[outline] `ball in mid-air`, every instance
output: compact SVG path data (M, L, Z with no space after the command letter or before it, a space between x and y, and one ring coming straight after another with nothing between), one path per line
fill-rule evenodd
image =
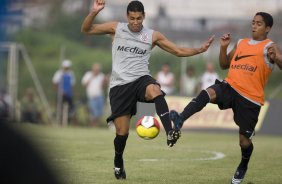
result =
M158 135L160 131L160 126L158 120L152 116L144 116L138 120L136 124L136 131L139 137L140 137L147 140L153 139L158 136Z

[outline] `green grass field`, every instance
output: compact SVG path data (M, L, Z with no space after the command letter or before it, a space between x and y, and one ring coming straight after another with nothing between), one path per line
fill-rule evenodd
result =
M46 154L47 161L58 171L63 181L68 184L93 184L124 183L137 184L141 183L152 184L168 184L172 183L183 184L207 184L225 184L230 183L230 180L240 159L240 150L238 144L238 135L234 133L225 134L221 133L211 133L187 131L182 133L182 136L178 143L172 148L167 148L165 138L164 132L161 132L159 136L153 140L144 140L138 137L134 130L131 130L124 155L127 177L127 181L118 181L114 178L113 171L113 158L114 152L113 147L114 131L107 129L95 128L63 127L65 128L26 124L15 124L14 126L22 131L30 139L35 142L37 147ZM263 136L258 133L253 140L255 149L249 167L247 174L243 183L250 184L277 184L282 183L282 178L281 174L282 170L282 137Z

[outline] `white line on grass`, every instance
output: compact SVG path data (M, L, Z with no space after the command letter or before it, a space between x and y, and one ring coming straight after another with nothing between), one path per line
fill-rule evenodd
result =
M198 152L207 154L211 154L211 156L210 157L206 157L192 158L188 160L204 160L202 161L209 160L217 160L221 159L225 157L225 154L221 152L211 151L197 151ZM163 160L165 159L161 159L147 158L143 158L145 159L141 159L138 161L147 162L154 162ZM169 159L172 160L180 160L178 159ZM183 157L181 160L183 161ZM196 152L196 151L192 151L195 152ZM190 152L192 152L191 150Z
M160 160L162 159L141 159L138 161L149 162L155 162Z
M204 153L212 154L215 156L209 157L205 157L194 159L192 160L217 160L221 159L225 157L225 154L221 152L211 151L201 151L199 152Z

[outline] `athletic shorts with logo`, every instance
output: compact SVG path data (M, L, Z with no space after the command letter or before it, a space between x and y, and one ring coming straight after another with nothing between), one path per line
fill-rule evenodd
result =
M132 116L136 114L137 108L137 102L153 103L153 101L148 101L145 99L146 87L151 84L155 84L159 85L155 79L148 75L145 75L134 81L130 83L124 85L118 86L114 86L114 87L110 89L109 95L112 114L107 119L108 123L112 122L115 118L125 115L130 115ZM163 94L165 95L164 91Z
M255 132L255 127L257 123L260 110L260 106L250 101L242 96L235 90L225 81L222 81L216 80L215 84L209 87L210 88L214 89L216 94L216 100L215 102L221 110L232 108L234 115L233 120L234 118L235 123L239 126L239 133L251 139Z

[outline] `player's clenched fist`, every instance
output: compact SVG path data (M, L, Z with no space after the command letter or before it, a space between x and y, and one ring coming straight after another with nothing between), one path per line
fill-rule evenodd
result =
M220 39L220 45L223 46L228 46L229 45L231 40L231 36L230 33L229 33L222 35Z
M94 0L93 2L93 6L92 11L98 12L102 10L105 6L105 0Z

